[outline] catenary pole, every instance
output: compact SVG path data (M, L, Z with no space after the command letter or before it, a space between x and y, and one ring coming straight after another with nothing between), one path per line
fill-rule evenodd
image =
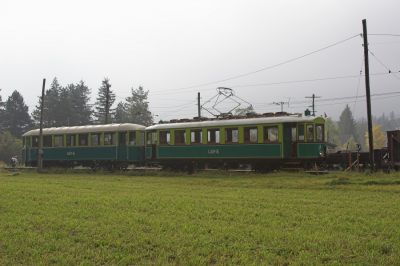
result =
M201 118L201 112L200 97L200 92L198 92L197 98L198 112L198 118Z
M371 103L370 90L369 69L368 45L367 25L366 20L367 19L362 19L363 31L364 48L365 72L365 80L366 90L367 112L368 127L369 147L369 155L371 171L375 169L374 156L373 137L372 124Z
M41 102L40 111L40 120L39 139L38 158L38 171L41 172L43 168L43 117L44 103L45 87L46 79L43 79L42 90Z

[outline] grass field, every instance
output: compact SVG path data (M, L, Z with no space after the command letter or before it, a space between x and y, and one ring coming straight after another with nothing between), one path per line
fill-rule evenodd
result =
M247 173L202 173L191 176L155 172L152 176L142 176L130 174L50 173L43 174L29 173L12 174L3 172L0 176L0 265L59 264L67 265L84 264L155 264L160 265L235 264L312 265L321 264L400 265L400 174L380 174L372 175L339 173L321 176L302 174L281 173L262 175Z

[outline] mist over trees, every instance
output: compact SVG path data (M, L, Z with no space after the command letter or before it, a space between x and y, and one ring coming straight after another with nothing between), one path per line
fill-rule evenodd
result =
M368 151L368 128L366 119L362 118L355 120L349 106L346 106L342 112L338 121L336 122L329 118L326 119L326 125L327 141L336 145L341 149L356 149L356 145L359 144L364 151ZM372 117L374 141L374 148L380 148L386 146L386 135L385 131L400 129L400 117L395 116L394 112L391 112L388 116L384 114L378 117L374 116Z

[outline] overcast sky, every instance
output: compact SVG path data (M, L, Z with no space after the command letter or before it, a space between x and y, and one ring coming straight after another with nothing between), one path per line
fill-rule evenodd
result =
M196 102L197 92L201 92L203 102L215 95L217 86L233 88L237 96L253 104L257 112L279 111L280 107L270 103L276 101L290 101L289 108L285 106L285 111L302 112L308 107L304 97L314 93L322 98L317 100L317 114L326 114L336 119L347 102L357 117L366 116L365 99L329 100L336 97L361 96L365 93L364 77L358 77L363 66L362 38L358 36L330 48L284 65L239 78L203 86L201 84L222 80L284 62L361 33L362 29L362 19L367 18L369 34L400 34L400 0L358 0L256 1L214 0L126 1L40 0L34 1L0 0L0 86L3 99L7 98L15 88L22 93L31 111L37 102L43 77L48 80L48 85L55 76L62 85L84 80L92 90L93 100L103 77L109 77L118 102L128 96L131 88L141 86L150 91L149 98L151 110L160 119L182 118L197 116ZM371 93L400 92L400 74L386 74L388 68L395 72L400 70L400 37L370 35L369 39L370 49L376 57L370 55L370 72L374 74L371 78ZM373 98L373 114L394 111L400 115L399 104L400 94ZM303 81L344 76L354 77L312 81Z

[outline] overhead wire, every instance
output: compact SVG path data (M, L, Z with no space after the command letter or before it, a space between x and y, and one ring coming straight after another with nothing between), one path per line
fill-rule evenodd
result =
M312 51L302 55L284 61L279 63L268 66L252 71L225 78L224 79L216 80L210 82L202 83L185 87L178 88L174 89L169 89L152 91L154 92L173 91L177 91L190 89L202 87L232 80L244 77L275 68L295 61L314 54L325 50L330 48L336 46L360 36L360 34L356 34L356 35L351 36L342 40L335 42L321 48Z
M396 79L400 80L400 78L385 64L374 54L376 53L374 53L369 49L368 48L368 52L374 57L376 61L388 71L388 73L393 73L393 75Z
M356 95L356 96L353 107L353 113L355 113L356 109L356 105L358 97L359 89L361 82L362 73L364 64L364 58L362 58L361 66L360 68L360 72L357 84Z

